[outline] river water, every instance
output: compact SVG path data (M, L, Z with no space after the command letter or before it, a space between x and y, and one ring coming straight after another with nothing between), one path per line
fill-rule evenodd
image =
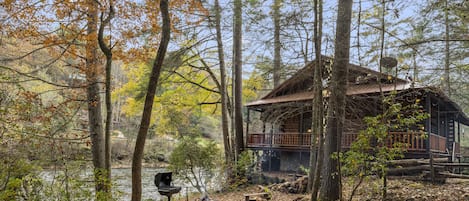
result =
M113 191L116 191L115 195L118 195L119 200L126 201L131 199L131 168L117 168L112 170ZM167 200L161 198L154 183L154 176L159 172L165 171L165 169L153 168L142 168L142 200ZM195 188L187 184L185 184L179 180L173 175L173 180L172 184L175 186L181 186L182 188L181 192L177 194L173 195L173 198L178 197L186 198L187 192L196 192ZM51 182L58 173L51 170L46 170L42 172L41 177L47 182ZM82 171L82 179L84 179L92 181L92 169L86 169ZM92 188L90 186L90 191Z

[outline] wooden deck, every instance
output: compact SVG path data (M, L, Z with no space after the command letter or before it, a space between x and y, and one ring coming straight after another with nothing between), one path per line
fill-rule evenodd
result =
M311 133L276 133L272 134L254 133L247 134L247 148L261 149L265 148L286 149L309 149L311 142ZM421 152L423 153L427 151L427 137L421 132L391 132L386 143L389 146L396 142L405 143L408 152ZM430 141L430 145L429 149L431 152L442 153L447 153L446 145L447 141L445 137L432 134L428 137ZM353 141L357 138L358 134L354 133L345 133L342 137L341 145L343 149L349 149ZM460 148L459 143L455 143L455 153L459 155Z

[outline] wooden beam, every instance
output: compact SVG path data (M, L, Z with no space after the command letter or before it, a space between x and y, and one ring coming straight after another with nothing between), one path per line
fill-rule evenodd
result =
M469 163L435 163L433 164L447 167L469 167Z
M465 179L469 179L469 175L455 174L447 172L440 172L439 175L441 175L445 177L446 178L456 178Z
M430 153L430 143L431 125L431 120L432 116L431 111L432 110L431 105L431 96L430 94L426 97L426 101L425 108L429 114L430 115L429 118L427 118L425 127L427 128L427 136L428 136L426 140L426 152L429 153Z

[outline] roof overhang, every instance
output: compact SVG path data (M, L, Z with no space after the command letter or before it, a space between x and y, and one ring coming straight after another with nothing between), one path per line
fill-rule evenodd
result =
M246 104L245 106L250 107L255 107L255 106L271 104L289 102L313 100L313 91L307 91L303 92L270 98L263 98ZM348 87L347 91L347 95L370 94L370 93L387 92L395 90L398 91L410 88L410 84L382 84L381 91L378 85L356 85ZM329 97L329 91L325 90L323 92L324 97Z
M411 90L422 90L428 92L430 92L435 95L455 109L455 113L457 113L456 120L461 123L465 125L469 125L469 120L468 116L464 113L458 104L453 101L440 90L439 88L427 86L412 86L408 83L403 83L401 84L382 84L380 88L379 85L359 85L349 86L347 90L347 96L360 95L374 94L383 92L384 93L388 93L394 91L401 92ZM314 97L312 91L308 91L269 98L264 98L246 104L245 106L249 108L264 108L276 104L280 104L284 105L287 103L299 103L308 101L312 101ZM329 91L325 90L324 89L323 94L326 99L329 95Z

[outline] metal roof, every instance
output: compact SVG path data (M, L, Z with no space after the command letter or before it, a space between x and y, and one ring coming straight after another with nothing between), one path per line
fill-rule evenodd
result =
M302 92L291 94L280 96L269 98L263 98L246 104L247 107L277 103L289 102L300 101L313 100L313 91L305 91L307 92ZM380 92L379 85L355 85L347 87L347 95L354 95L363 94L376 93ZM381 84L381 88L383 92L387 92L395 90L398 91L407 89L411 88L409 83L405 83L403 84ZM323 90L324 97L328 97L329 94L327 90Z
M313 73L315 66L315 61L312 61L299 70L293 75L278 86L276 87L263 97L261 99L276 97L280 94L285 90L287 90L293 86L307 79L312 79ZM378 77L386 79L389 76L391 76L394 82L402 84L403 83L407 83L407 81L387 74L379 72L360 66L352 64L348 64L349 75L355 74L353 75L362 75L367 77L371 79L377 79ZM322 60L323 68L330 64L333 58L327 56L321 55ZM325 70L322 71L325 72Z

